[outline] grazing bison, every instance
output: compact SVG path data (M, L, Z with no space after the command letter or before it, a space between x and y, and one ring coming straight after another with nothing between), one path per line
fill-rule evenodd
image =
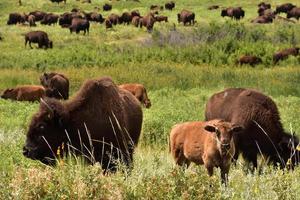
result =
M156 22L160 22L165 21L163 22L168 22L168 17L166 16L155 16L155 20Z
M219 9L220 6L218 5L211 5L213 6L209 6L208 9L209 10L214 10Z
M57 73L44 73L40 78L40 82L44 87L46 92L46 96L55 98L60 99L68 99L69 95L69 81L67 77L65 75Z
M284 13L288 13L288 11L292 10L295 6L296 8L296 6L290 3L287 3L280 5L276 7L275 14Z
M168 10L173 10L175 7L175 2L171 1L166 3L165 4L165 9Z
M38 47L40 48L45 47L46 49L49 48L53 48L53 42L50 40L49 39L47 33L43 31L32 31L26 34L25 35L25 46L26 48L28 41L29 43L29 45L32 49L31 43L38 43Z
M148 97L146 89L144 86L145 85L139 84L130 83L126 84L118 85L120 86L118 87L126 90L132 93L146 108L150 108L151 106L151 102L149 98Z
M223 17L227 16L234 19L239 20L242 18L244 18L245 14L245 11L240 7L228 7L230 8L223 9L221 12L221 16Z
M27 19L28 22L30 26L36 26L35 20L35 16L33 15L29 15Z
M273 22L273 18L272 16L262 15L264 16L259 16L256 18L252 20L251 19L251 23L257 23L264 24L271 23Z
M258 64L262 63L262 62L261 58L260 58L256 56L248 55L243 55L245 56L241 56L238 61L237 63L241 65L247 64L252 66L253 67Z
M26 157L39 160L44 163L54 165L57 151L61 145L64 145L63 151L71 150L75 155L83 155L86 160L91 163L99 162L104 170L116 170L117 160L121 161L129 167L132 163L134 149L138 142L141 130L142 122L142 110L137 100L130 92L118 88L110 78L100 78L102 79L89 80L84 83L78 92L72 99L62 102L55 99L46 99L40 102L40 106L39 110L33 117L29 127L23 153Z
M170 135L170 150L173 157L176 163L181 166L187 164L187 168L191 162L193 162L199 165L204 165L208 172L209 176L213 175L213 167L219 167L221 171L221 175L222 183L227 184L228 180L228 175L232 158L235 152L235 147L233 137L243 129L242 127L229 122L225 122L224 120L216 119L206 122L187 122L175 125L172 129Z
M27 21L27 16L24 14L14 13L10 13L9 16L7 23L7 25L10 25L20 23L25 23L26 19Z
M140 28L144 27L142 26L146 27L149 32L153 30L153 27L155 22L155 18L153 13L149 13L149 14L141 18L139 24L140 22Z
M120 18L119 16L119 23L123 23L129 25L131 23L132 19L132 15L128 12L124 12L121 16Z
M116 25L120 23L120 17L116 14L112 14L114 13L110 14L107 18L111 23L111 24Z
M52 13L48 13L48 15L47 13L41 21L41 24L48 25L57 24L59 17L60 16Z
M92 13L83 13L85 14L85 18L90 21L95 22L101 23L101 25L104 21L104 19L101 14L94 12L90 12Z
M294 48L288 48L278 52L273 55L273 59L274 63L275 64L279 62L281 60L287 59L290 55L295 56L299 55L299 50L300 48L296 47L292 47Z
M237 159L240 152L241 152L245 160L253 164L253 169L257 168L257 154L262 155L275 165L279 164L282 168L291 159L295 165L296 163L296 157L292 156L299 153L294 151L299 142L298 138L285 132L282 126L279 113L275 102L269 97L256 90L240 88L230 88L220 92L219 92L210 97L207 103L205 113L205 119L208 120L219 118L234 124L238 124L244 127L244 130L239 134L234 137L235 144L236 148L235 159Z
M135 16L132 18L132 22L131 23L136 27L138 27L140 22L141 17L139 16Z
M20 101L39 101L40 99L40 98L44 97L45 93L45 91L44 87L35 85L23 85L25 86L21 86L11 89L6 89L1 96L1 98L6 99L8 99Z
M75 32L77 33L75 34L79 34L81 30L82 32L83 30L85 36L86 33L89 34L89 30L90 24L88 20L86 19L77 18L73 18L72 21L72 23L69 28L70 32L70 33Z
M108 11L112 10L112 5L105 3L103 6L103 11Z
M288 19L293 18L297 19L298 21L300 17L300 7L294 7L294 8L287 12L287 17Z
M42 11L32 11L34 12L30 12L29 15L34 15L35 17L36 22L39 21L41 21L47 13L46 13Z
M187 10L182 10L180 14L179 12L177 15L178 21L178 23L182 22L185 26L188 22L189 25L194 25L195 21L195 13L192 12Z
M54 3L58 3L59 5L60 2L64 2L66 5L66 0L49 0Z

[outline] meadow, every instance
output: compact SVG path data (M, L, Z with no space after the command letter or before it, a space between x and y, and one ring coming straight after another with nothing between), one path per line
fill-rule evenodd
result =
M273 53L281 49L300 45L300 22L291 24L276 20L273 24L263 25L250 24L250 20L256 17L257 5L260 1L219 1L176 0L176 10L160 12L169 17L169 23L155 24L153 33L131 26L119 25L108 31L103 25L92 23L89 36L72 34L56 25L31 27L19 25L13 26L5 25L10 12L27 12L40 9L48 12L61 13L69 11L75 7L91 12L97 7L101 7L105 2L101 0L92 0L92 4L86 4L73 0L67 0L67 4L54 4L47 0L32 0L22 1L23 5L18 7L18 1L1 0L0 5L0 36L4 38L0 43L0 90L24 84L39 84L39 77L43 72L54 71L66 74L70 79L72 95L86 79L110 75L116 83L139 82L146 86L153 106L149 109L143 109L144 117L142 133L138 147L134 156L134 169L129 173L119 172L109 175L102 175L100 165L87 166L80 158L61 160L56 167L50 167L24 157L22 151L29 123L33 114L38 110L39 103L17 102L0 99L0 199L273 199L300 199L300 168L296 167L294 171L286 171L273 168L262 163L262 173L245 173L242 157L230 170L228 187L221 185L219 171L215 170L214 176L209 177L204 167L193 165L187 170L176 167L169 153L168 138L171 127L177 123L185 121L203 120L206 101L214 93L229 87L244 87L255 88L272 97L278 106L284 128L288 131L295 132L300 138L300 57L292 57L273 66L272 59ZM32 30L46 30L55 48L46 50L24 48L24 34ZM118 14L138 8L142 14L147 13L151 4L163 4L159 0L123 1L111 1L113 8L111 12ZM246 10L246 17L238 22L220 16L220 10L208 11L207 7L213 4L241 6ZM183 7L195 11L197 23L192 28L178 25L176 15ZM235 65L236 59L242 54L252 54L262 57L263 63L255 67ZM283 0L268 1L274 6L284 2ZM289 0L295 4L300 6L298 0ZM110 13L99 12L105 16Z

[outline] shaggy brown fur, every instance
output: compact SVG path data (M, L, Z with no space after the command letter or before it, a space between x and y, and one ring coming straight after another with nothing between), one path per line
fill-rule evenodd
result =
M276 7L275 13L277 14L282 13L288 13L288 11L292 10L295 6L296 8L296 6L290 3L286 3L281 5L280 5Z
M116 161L121 161L129 166L131 166L134 149L138 142L141 130L142 122L142 110L137 100L130 92L118 88L109 77L105 77L99 79L89 80L85 82L75 96L69 100L63 102L53 99L46 99L40 103L40 109L33 117L28 130L26 142L23 153L26 157L39 160L46 164L55 164L53 152L56 152L60 145L65 144L64 150L67 151L69 146L73 153L84 156L88 162L92 163L99 162L104 170L116 170Z
M25 23L26 19L27 21L26 17L27 19L26 15L17 13L10 13L9 16L9 18L7 22L7 25L10 25L20 23Z
M112 14L114 13L110 14L107 18L111 23L111 24L115 25L119 24L120 20L120 17L116 14Z
M258 56L244 55L243 57L242 55L238 61L238 64L242 65L247 64L251 65L253 67L258 64L262 63L262 62L261 58L257 57Z
M218 118L243 126L245 128L243 132L235 137L236 152L235 159L237 159L240 151L244 158L248 161L253 164L253 169L257 167L257 155L262 153L270 161L274 163L274 165L280 164L283 168L290 158L295 149L293 147L299 143L298 138L284 132L277 107L273 100L269 97L255 90L240 88L231 88L215 94L208 100L206 107L205 116L206 120ZM295 156L291 159L296 163Z
M177 15L178 23L182 22L185 26L187 24L191 25L194 25L195 21L195 13L192 12L184 9L185 10L183 10L179 13Z
M38 43L38 47L41 48L45 47L46 48L51 48L53 47L53 43L50 39L49 41L48 34L46 32L42 31L32 31L26 34L25 35L25 46L26 48L28 41L29 43L30 48L32 48L31 43Z
M287 59L290 55L294 56L298 56L299 54L299 52L300 48L296 47L292 47L294 48L288 48L278 52L273 55L273 59L274 63L275 64L279 62L281 60Z
M6 99L10 99L20 101L39 101L40 99L40 98L44 97L45 93L45 91L44 87L36 85L23 85L25 86L21 86L11 89L6 89L1 96L1 98Z
M36 21L41 21L47 13L42 11L32 11L34 12L30 12L29 15L34 15L35 17L35 21L38 22Z
M206 122L189 122L178 124L171 129L170 138L170 148L171 152L176 164L181 165L185 165L189 166L190 163L193 162L199 165L204 165L208 172L209 176L213 176L213 167L220 167L221 171L221 177L223 183L227 183L228 174L232 158L235 152L235 148L233 139L233 135L241 131L242 127L233 124L225 121L216 119Z
M227 16L234 19L239 20L243 18L244 18L245 14L245 11L240 7L228 7L230 8L223 9L221 12L221 16L223 17Z
M81 30L82 32L83 30L85 36L86 33L89 34L89 30L90 24L88 20L86 19L74 18L73 17L72 22L69 28L70 32L70 33L75 32L77 33L75 34L79 34Z
M155 20L156 22L160 22L165 21L163 22L168 22L168 17L166 16L155 16Z
M153 13L149 13L149 14L145 16L140 19L140 28L144 27L142 26L146 27L149 32L153 30L153 27L155 22L155 18Z
M136 27L140 26L139 25L140 19L142 17L136 16L135 15L132 19L132 22L131 23Z
M29 15L27 19L27 21L28 21L30 26L36 26L35 20L36 22L35 17L34 15Z
M60 99L68 99L69 95L69 82L68 78L64 75L63 74L55 73L51 72L53 73L44 73L40 78L41 85L42 85L45 87L46 91L46 96L55 98Z
M173 10L175 7L175 2L171 1L166 3L165 4L165 9L168 10Z
M120 86L118 87L126 90L132 93L146 108L150 108L151 106L151 102L147 95L147 92L145 87L143 86L145 85L134 83L130 83L126 84L118 85Z
M287 12L287 17L288 19L293 18L297 19L298 21L300 17L300 7L294 7L294 8Z
M259 16L256 18L252 20L251 19L251 23L255 23L262 24L272 23L273 22L273 18L268 16L262 15L264 16Z
M57 24L59 17L58 15L51 13L49 13L45 15L41 22L41 24L49 25L56 24Z

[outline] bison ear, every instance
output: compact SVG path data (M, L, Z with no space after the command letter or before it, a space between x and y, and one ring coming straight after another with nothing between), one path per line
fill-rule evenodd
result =
M231 129L232 132L237 133L238 133L244 130L244 127L242 126L233 126Z
M210 125L206 125L204 128L206 131L211 132L216 132L216 128L214 126Z

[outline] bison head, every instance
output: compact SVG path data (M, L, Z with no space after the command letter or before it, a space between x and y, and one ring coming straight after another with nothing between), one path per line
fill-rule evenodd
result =
M221 14L222 17L228 16L227 9L222 9Z
M49 40L47 48L51 48L52 50L53 46L53 42L50 40Z
M1 96L1 98L6 99L10 99L16 95L16 93L15 95L13 91L15 90L13 89L6 89Z
M34 115L30 124L29 129L27 133L25 146L23 148L23 154L27 157L35 160L39 160L45 164L49 164L50 165L55 164L55 159L57 150L62 143L67 143L67 136L66 132L68 125L68 114L65 110L63 106L59 101L52 99L44 99L46 100L41 100L39 112Z
M151 106L151 101L148 99L144 101L144 105L146 108L150 108Z
M276 162L280 163L281 167L285 167L285 166L289 168L292 167L292 168L300 162L300 155L299 148L300 146L298 137L285 133L278 145L279 145L279 149L278 150L281 158Z

